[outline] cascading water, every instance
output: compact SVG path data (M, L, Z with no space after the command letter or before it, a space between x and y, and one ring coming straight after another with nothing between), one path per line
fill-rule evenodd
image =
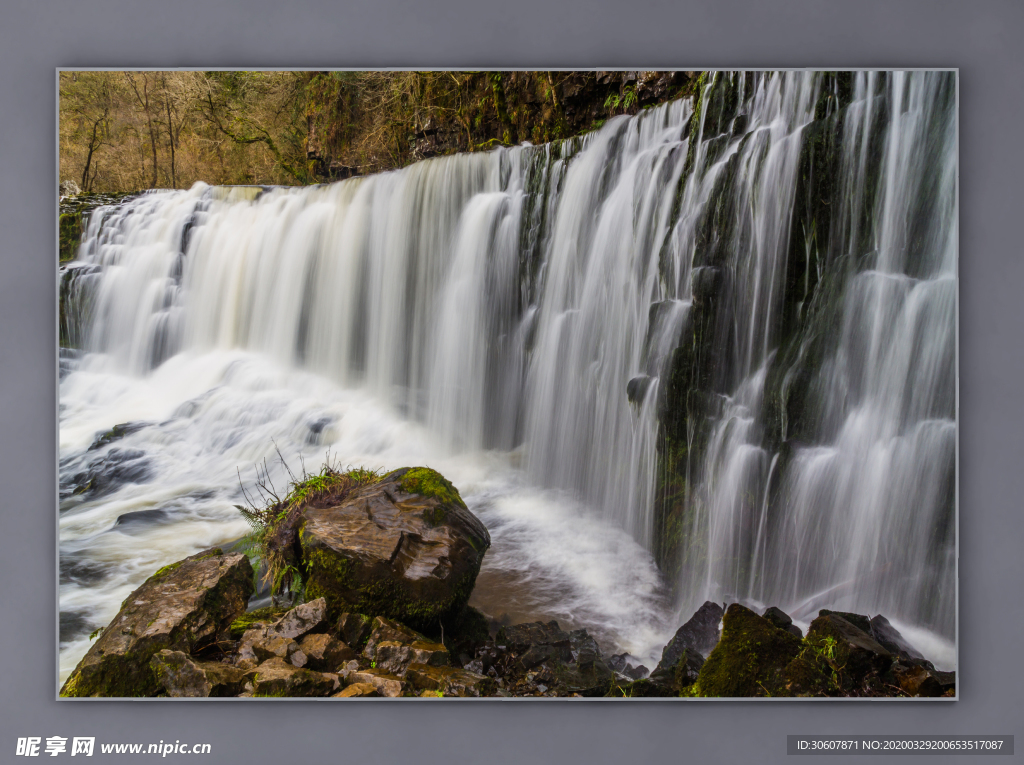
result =
M747 124L744 133L717 139L728 144L688 181L697 190L716 170L732 177L718 204L726 211L716 222L727 252L716 266L728 275L715 295L720 308L709 312L717 357L715 390L720 394L705 430L705 447L689 470L693 482L683 546L682 613L692 610L706 598L779 606L800 620L810 620L820 607L885 614L910 628L926 626L948 641L955 632L956 569L953 510L955 491L956 144L954 79L950 73L866 73L853 76L848 106L835 112L833 94L817 92L810 75L769 85L734 117ZM800 163L830 137L834 141L831 189L812 185L813 163ZM831 198L827 219L790 214L798 185ZM700 258L698 245L683 253L686 258ZM825 223L830 233L825 242L816 236ZM794 251L792 242L803 240L804 252ZM791 226L802 226L802 236L794 237Z
M781 339L777 317L786 309L791 230L804 134L823 98L820 74L716 75L696 108L691 98L615 120L582 139L425 161L400 171L303 189L213 188L152 192L93 214L77 262L64 274L65 336L82 351L61 354L61 551L62 677L89 647L86 632L109 621L125 596L160 565L243 534L239 486L265 458L280 489L288 479L275 454L316 467L327 450L341 463L385 469L426 463L450 477L493 536L473 600L494 617L558 619L652 664L683 613L709 596L794 606L851 581L849 602L942 630L949 602L923 606L925 580L948 585L950 544L935 537L952 470L952 350L955 309L955 150L937 127L952 109L924 75L860 76L843 118L843 196L827 254L815 254L818 278L844 256L852 263L841 280L842 333L814 376L815 439L772 446L764 436L762 403ZM702 457L689 460L679 602L673 607L651 552L659 533L659 435L673 394L666 382L680 346L702 322L707 285L724 282L729 308L715 319L722 350L709 388L721 400ZM898 576L923 576L917 591L877 578L887 543L904 547ZM704 262L707 219L729 220L725 262ZM707 96L730 83L730 116ZM903 255L909 236L927 239L913 258ZM885 159L874 156L883 130Z

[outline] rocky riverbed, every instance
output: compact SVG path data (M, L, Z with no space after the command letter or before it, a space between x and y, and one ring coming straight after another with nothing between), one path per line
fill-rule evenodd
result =
M780 608L770 608L760 615L739 604L706 603L674 634L653 671L626 654L606 656L586 629L563 631L556 621L502 625L466 604L490 540L485 528L464 505L456 488L429 468L396 470L384 476L336 474L315 493L302 483L277 514L267 539L282 557L277 563L303 573L304 587L255 609L258 579L246 553L216 547L160 569L130 595L61 689L64 697L476 697L955 696L955 673L937 671L884 617L822 611L804 634ZM256 566L266 574L266 560Z

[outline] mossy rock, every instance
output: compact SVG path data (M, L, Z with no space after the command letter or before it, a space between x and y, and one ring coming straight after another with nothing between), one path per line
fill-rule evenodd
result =
M267 626L276 621L289 610L289 606L268 606L246 612L232 622L229 629L230 638L238 641L246 631L262 625Z
M836 613L826 613L814 620L809 627L805 642L814 649L828 654L829 664L836 673L835 684L846 692L862 687L867 677L880 675L890 668L893 662L893 656L868 634Z
M396 470L372 484L356 488L339 505L303 508L299 538L302 565L306 575L306 598L325 597L333 619L345 612L387 617L435 635L443 625L456 623L472 591L484 554L491 543L486 528L467 508L453 485L429 467Z
M122 697L153 696L162 691L159 679L150 664L152 657L163 649L189 654L226 635L230 624L242 613L253 590L253 571L244 554L225 554L219 547L195 555L160 569L125 600L120 611L102 633L62 687L60 695L65 697L86 696Z
M774 626L771 622L739 604L732 604L725 612L721 639L702 667L697 682L697 691L701 696L744 697L776 695L780 690L781 673L802 650L802 642L791 634Z
M59 260L62 262L74 259L81 241L82 233L82 212L60 214L59 222Z

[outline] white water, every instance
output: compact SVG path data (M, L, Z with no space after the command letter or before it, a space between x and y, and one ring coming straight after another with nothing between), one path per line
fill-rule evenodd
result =
M777 342L770 319L779 309L801 127L810 119L819 86L811 73L755 79L752 91L739 93L750 120L733 141L697 141L687 177L689 99L615 121L582 140L424 161L401 171L314 188L256 190L208 188L155 192L92 217L70 312L86 318L73 332L86 352L61 382L61 486L102 457L106 474L128 478L103 495L64 496L61 517L61 609L72 627L61 649L62 678L88 649L87 631L112 619L124 597L159 566L243 535L238 477L251 486L254 464L266 459L279 490L288 479L276 460L275 443L292 465L317 470L327 451L341 464L385 469L424 464L448 476L493 535L473 600L492 617L557 619L565 627L587 627L607 649L630 652L652 668L672 632L706 596L797 607L818 591L856 575L868 551L837 556L834 570L787 570L781 550L768 554L764 534L734 550L750 491L761 497L774 457L761 448L757 426L766 363ZM690 286L697 222L730 155L743 159L731 189L748 215L738 227L747 246L735 254L735 345L730 350L727 412L708 449L712 479L694 493L705 509L690 541L723 553L684 584L681 603L671 604L651 556L660 374L691 312ZM893 488L877 496L856 491L863 464L897 436L827 439L792 464L839 450L833 470L853 471L846 496L866 506L854 531L838 522L834 534L885 534L867 515L901 501ZM886 463L906 495L919 485L910 476L935 455L911 449L903 459ZM728 568L740 553L777 577L739 583ZM124 421L147 424L119 441L88 451L97 435ZM888 374L864 369L870 402L885 399ZM874 612L888 602L880 590L862 592L858 604ZM915 413L917 444L943 438ZM793 522L815 514L793 489ZM814 482L814 471L795 469L786 480ZM912 609L886 615L918 625ZM927 363L895 354L916 374ZM863 330L851 324L850 345L863 341ZM895 415L882 411L873 420L876 430ZM626 384L638 385L631 405Z
M247 529L232 505L240 500L237 469L251 486L254 464L268 458L279 489L287 483L274 444L298 471L300 456L315 471L327 451L341 464L383 468L427 464L449 476L493 535L475 598L493 617L558 618L564 627L586 626L604 643L652 662L672 630L660 580L648 551L655 415L653 404L630 407L624 384L657 361L645 349L649 304L660 299L656 265L674 185L682 169L690 102L679 102L635 120L617 119L596 136L563 147L579 154L569 167L545 146L422 162L403 171L316 188L271 190L261 196L199 186L187 192L155 192L94 218L79 259L99 270L81 278L77 295L92 313L81 333L87 353L61 385L61 475L66 482L98 456L140 453L130 465L145 463L148 476L97 499L66 497L61 520L62 561L71 569L61 582L61 608L97 626L112 618L121 600L155 568L197 549L237 538ZM97 434L125 421L153 423L108 446L87 452ZM671 346L679 322L664 319L650 336L654 354ZM68 673L89 645L80 634L62 647L62 672ZM166 516L116 524L125 513L164 508Z
M777 348L772 319L785 273L789 218L765 213L765 200L784 209L794 193L799 146L790 132L811 120L814 101L802 86L781 88L789 106L767 110L768 149L760 164L746 158L758 151L751 142L732 141L741 155L739 167L761 171L737 176L733 186L736 227L748 221L758 229L750 237L736 236L729 257L735 280L729 319L735 332L723 411L712 431L694 496L696 520L690 538L691 557L704 562L683 571L683 614L708 598L745 601L758 608L776 604L797 618L815 615L820 607L884 614L916 631L928 627L947 658L955 628L956 567L951 483L955 476L956 158L955 122L949 75L896 73L888 77L866 73L855 76L853 101L844 115L840 173L828 252L815 255L820 279L829 259L847 256L850 263L838 277L845 284L837 338L812 378L810 402L820 412L811 432L792 442L788 461L763 448L761 428L766 375ZM782 487L771 503L769 480ZM788 370L784 389L798 369ZM873 226L861 218L867 207ZM787 126L778 115L791 115Z

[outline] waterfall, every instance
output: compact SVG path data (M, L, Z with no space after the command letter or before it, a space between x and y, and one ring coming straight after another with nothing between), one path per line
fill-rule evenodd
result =
M61 355L61 562L62 672L85 651L84 628L109 621L121 599L158 566L246 531L233 506L253 464L266 459L276 481L288 481L275 452L314 468L327 451L348 463L380 469L427 463L451 477L494 538L474 598L517 617L543 616L590 629L600 640L653 661L682 613L710 597L810 609L820 597L948 631L954 585L948 500L953 472L956 227L955 146L946 79L923 74L855 75L853 91L840 97L819 73L716 73L696 96L618 118L582 138L425 160L402 170L309 188L209 187L151 192L93 213L77 259L62 277L66 337L81 350ZM809 126L828 122L840 137L840 173L827 243L812 239L802 256L803 301L794 309L793 242ZM715 358L694 365L711 405L685 425L693 442L681 467L669 468L665 448L682 352L705 335L716 339ZM678 582L666 582L656 563L670 470L685 474ZM790 388L803 391L800 435L770 436L771 401ZM824 348L815 339L826 302L837 327Z
M801 620L813 617L821 607L885 614L910 624L926 625L951 639L955 630L956 567L953 513L955 492L956 148L953 76L947 73L862 73L853 77L849 103L840 111L815 115L815 105L828 104L830 93L815 94L810 82L781 81L752 100L746 120L757 136L727 139L738 155L728 191L728 214L718 225L727 238L722 266L728 277L718 299L729 307L715 317L718 353L728 355L718 368L721 398L696 467L681 589L684 613L708 598L780 606ZM827 127L836 138L836 174L827 221L787 216L798 185L798 162L822 131L801 141L812 125ZM784 331L784 300L791 302L796 330ZM827 243L806 234L824 222L830 228ZM791 102L779 110L769 106L771 98ZM804 240L805 252L793 252L793 239ZM794 224L805 228L801 238L786 229Z

